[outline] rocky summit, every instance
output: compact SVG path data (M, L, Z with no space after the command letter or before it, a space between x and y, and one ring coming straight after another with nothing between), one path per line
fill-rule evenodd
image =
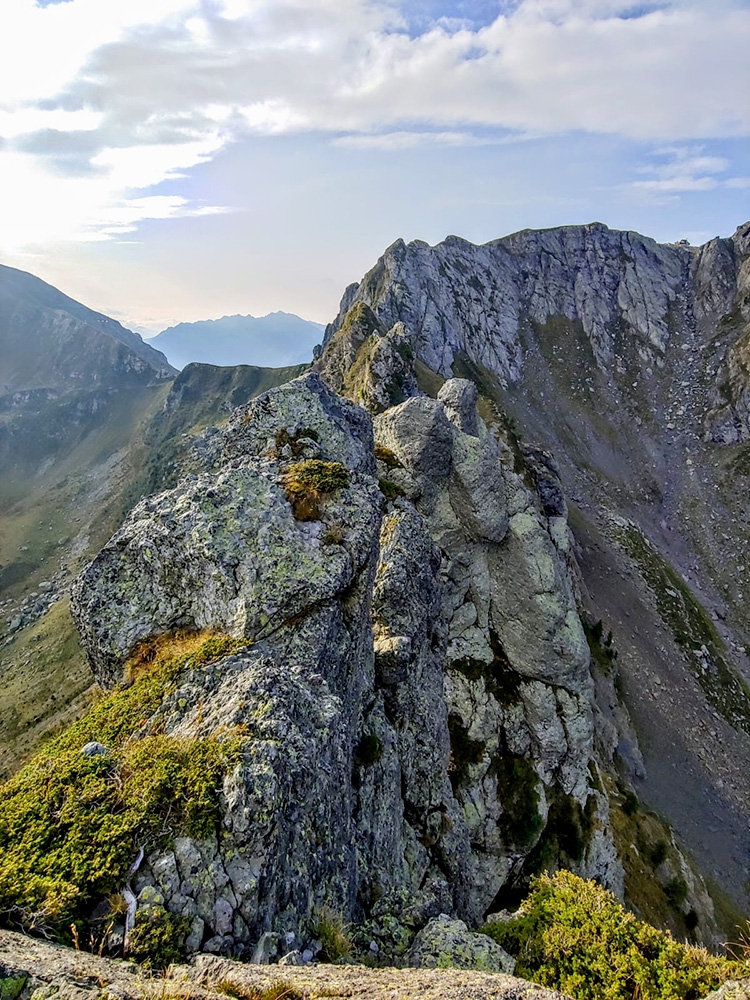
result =
M313 366L264 391L253 372L186 369L150 426L152 487L78 576L70 592L72 615L101 694L93 710L9 781L0 815L0 846L19 863L0 868L0 906L26 927L82 920L101 950L138 952L148 934L163 963L199 952L206 967L231 959L309 968L316 960L366 956L370 964L468 968L503 975L538 971L546 985L560 985L542 958L545 920L586 948L575 898L605 922L592 935L616 948L627 932L648 960L631 974L643 996L687 1000L721 984L719 965L680 986L702 959L625 914L616 901L681 939L716 948L747 905L750 736L748 603L742 589L748 522L748 245L750 226L702 248L669 246L595 225L518 234L480 248L453 237L436 247L397 242L346 296ZM39 878L17 874L36 851L54 859ZM683 970L653 986L637 977L661 974L662 965ZM221 394L221 406L207 405L206 386Z
M374 427L366 411L333 393L315 373L281 386L235 412L216 444L209 469L140 504L75 584L72 607L96 676L105 687L118 683L129 651L152 634L208 628L250 640L247 649L184 680L149 724L192 738L213 734L221 727L247 726L252 750L224 785L221 832L209 841L176 840L170 851L149 856L134 881L137 892L192 920L201 942L223 953L253 946L264 932L282 926L296 932L315 907L330 906L383 947L391 948L443 911L478 923L543 832L551 809L564 811L581 837L569 862L622 893L623 877L594 760L593 685L586 642L566 568L567 528L563 517L550 532L521 477L501 466L498 444L477 415L477 388L467 380L446 381L438 400L414 397L380 415ZM344 486L323 497L315 519L298 520L288 497L289 476L309 463L336 463L347 472Z
M601 670L593 674L616 759L649 805L668 818L705 868L746 912L750 866L746 832L750 820L748 680L750 676L750 605L745 584L750 557L750 431L745 414L750 375L745 355L750 317L750 225L702 247L659 244L643 236L595 224L522 232L478 247L453 236L437 246L396 241L360 282L347 289L317 365L333 385L375 410L420 392L436 395L443 380L461 374L478 385L482 414L549 509L566 511L575 541L572 560L578 605L593 624L600 621L618 655L613 673L619 690L605 693ZM624 860L632 882L638 862L626 851ZM386 353L394 358L386 374L377 369ZM374 408L372 384L382 386ZM620 710L626 707L638 739Z

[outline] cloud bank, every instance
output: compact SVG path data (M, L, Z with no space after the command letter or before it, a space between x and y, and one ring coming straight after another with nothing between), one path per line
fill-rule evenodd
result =
M360 151L482 144L577 132L617 135L668 149L632 187L646 197L667 197L720 184L741 188L746 179L725 174L730 165L702 153L699 141L750 135L750 103L739 96L749 93L750 8L739 0L682 0L646 5L618 0L532 0L452 5L461 16L447 17L437 4L366 0L71 0L58 3L6 0L0 9L0 244L10 249L59 240L119 239L135 231L140 221L227 210L226 206L194 203L181 193L179 180L233 143L246 138L313 132L327 134L334 145Z

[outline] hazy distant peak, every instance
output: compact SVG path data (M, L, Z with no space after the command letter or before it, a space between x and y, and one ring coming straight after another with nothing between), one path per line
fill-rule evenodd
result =
M322 325L283 311L275 311L260 317L249 315L227 315L219 319L180 323L166 329L151 340L151 344L164 352L176 367L183 368L191 362L227 366L247 364L264 367L277 367L300 364L310 361L314 345L320 341L324 329Z

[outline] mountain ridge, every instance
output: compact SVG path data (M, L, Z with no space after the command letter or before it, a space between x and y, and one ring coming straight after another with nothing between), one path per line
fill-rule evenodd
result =
M144 919L182 920L184 948L248 957L261 940L273 951L327 906L354 925L358 946L401 957L442 911L475 927L490 913L517 905L535 873L560 866L600 880L641 915L692 940L717 945L738 909L747 908L750 741L747 601L741 584L750 537L745 501L750 483L744 407L749 226L701 248L671 247L594 225L518 233L480 248L454 237L437 246L397 241L345 296L311 372L188 366L152 415L134 488L146 492L73 586L72 607L90 664L112 700L66 739L101 740L117 767L147 739L171 752L226 745L208 826L174 828L173 847L147 838L131 887ZM119 732L118 690L137 709L138 733ZM96 768L64 743L76 768ZM169 660L170 642L187 653Z
M316 364L338 390L364 400L389 371L390 404L417 390L393 347L405 339L416 360L419 387L434 396L443 378L458 374L476 381L489 418L517 449L518 434L544 446L557 460L579 550L583 604L616 633L623 681L634 687L629 702L647 759L644 779L634 759L628 768L650 802L673 820L706 865L734 857L723 883L738 894L750 868L742 832L749 806L742 772L749 765L746 742L723 716L719 727L700 705L708 689L712 712L724 694L709 683L717 662L731 661L738 692L749 677L750 621L742 583L750 540L745 499L748 494L745 405L750 379L738 353L747 335L750 305L749 225L743 224L731 238L692 248L668 245L598 225L523 232L477 247L456 238L437 245L393 243L361 281L347 287L337 319L327 328L323 358ZM713 854L700 823L689 819L696 793L707 796ZM667 576L672 572L699 602L691 612ZM717 751L706 767L703 730L717 733ZM373 311L373 320L346 329L356 308ZM693 615L697 629L686 636L681 622ZM709 662L697 655L710 647Z
M216 319L177 324L162 331L149 341L169 353L179 368L193 362L229 366L244 364L272 365L278 367L303 363L311 357L313 347L320 339L324 329L323 325L303 319L295 314L279 310L260 316L233 314Z
M140 335L134 333L115 320L86 306L66 295L50 284L27 272L0 264L0 295L4 299L14 298L18 302L23 301L36 306L66 312L95 330L123 344L145 361L156 371L171 371L165 356L144 342Z

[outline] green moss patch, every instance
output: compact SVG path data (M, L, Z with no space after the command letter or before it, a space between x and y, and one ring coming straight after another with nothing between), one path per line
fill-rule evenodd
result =
M578 1000L696 1000L727 980L748 973L743 964L715 956L702 949L679 943L667 932L662 932L639 920L624 908L612 894L594 882L584 880L567 871L561 871L552 876L546 873L535 880L520 916L506 923L491 924L482 930L517 958L516 974L560 991Z
M377 442L374 447L374 453L377 460L383 462L389 468L403 468L403 464L391 449Z
M401 486L393 481L381 478L379 481L379 487L386 500L393 501L399 497L405 496L405 492Z
M527 758L518 756L498 756L492 760L490 772L497 777L498 789L498 798L504 810L499 822L506 839L516 846L523 847L531 843L543 828L544 822L539 813L539 778L531 763Z
M4 975L2 967L0 967L0 1000L15 1000L22 992L28 980L28 976L25 972L15 973Z
M470 680L483 680L487 691L504 707L509 707L519 702L521 677L512 667L503 646L494 630L490 630L490 642L494 658L488 663L484 661L469 657L452 661L448 666Z
M136 915L135 924L129 938L129 955L148 969L162 970L184 958L184 946L190 923L189 919L177 917L161 907L140 908Z
M238 761L244 741L238 734L202 739L178 738L161 733L151 720L173 689L181 672L234 653L246 642L223 636L205 634L164 643L156 641L139 652L134 664L135 682L103 698L80 720L52 742L0 789L0 914L28 928L49 927L61 930L86 914L95 900L120 889L139 848L152 849L179 835L207 836L215 831L218 818L218 792L224 776ZM103 744L108 752L92 756L82 754L83 746L93 741Z

